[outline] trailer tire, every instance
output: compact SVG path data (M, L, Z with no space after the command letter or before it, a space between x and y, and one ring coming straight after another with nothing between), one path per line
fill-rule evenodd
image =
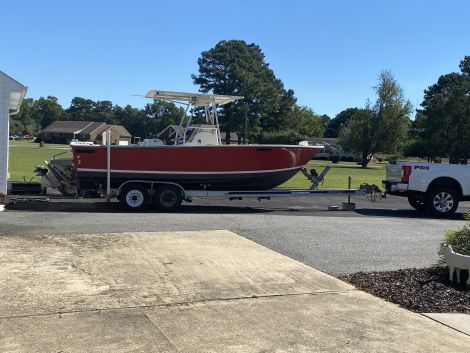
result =
M149 198L149 193L147 189L143 186L138 184L129 184L124 187L119 194L118 198L121 203L126 209L134 211L140 211L148 206Z
M157 210L165 212L173 212L179 209L182 202L183 197L181 189L173 185L163 185L156 189L155 194L153 200L154 205Z
M430 212L434 215L439 216L448 216L452 214L456 211L458 207L459 201L458 193L453 189L448 187L439 187L429 191L426 196L427 196L427 207Z
M412 195L408 196L408 201L411 207L418 211L426 211L427 209L426 201L424 197L420 195Z

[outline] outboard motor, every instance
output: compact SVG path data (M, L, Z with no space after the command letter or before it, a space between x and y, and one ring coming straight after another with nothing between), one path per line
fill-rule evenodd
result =
M48 162L45 162L47 166L37 166L34 171L35 175L42 177L41 184L43 188L56 189L65 196L72 196L77 193L78 185L72 159L64 158L52 159Z

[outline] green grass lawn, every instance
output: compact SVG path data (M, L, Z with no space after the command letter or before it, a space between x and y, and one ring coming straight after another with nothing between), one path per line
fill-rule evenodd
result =
M29 181L33 175L33 171L36 165L44 165L44 161L49 159L54 155L64 152L67 152L62 157L70 157L71 159L72 154L66 151L71 147L68 145L63 145L47 144L41 148L38 143L36 143L25 141L10 141L9 170L11 181L22 181L24 180ZM36 176L33 180L39 180Z
M375 184L381 187L382 180L385 179L385 163L375 164L369 164L368 168L362 168L355 163L349 162L342 162L334 164L329 161L311 161L306 165L307 170L314 168L320 174L324 167L328 165L331 169L326 176L324 182L320 186L320 188L348 188L348 176L352 176L352 188L357 188L361 183ZM299 172L298 174L280 186L286 188L308 188L311 184L303 174Z
M326 165L332 167L320 188L347 188L348 184L348 176L352 176L352 187L357 188L362 183L377 184L380 188L382 179L385 179L385 164L370 164L368 168L364 169L354 163L346 162L335 164L328 161L310 161L307 166L307 170L315 168L319 175ZM70 149L70 145L62 145L48 144L44 147L40 149L39 144L25 141L10 141L10 154L9 169L11 181L24 181L23 176L28 182L33 175L33 170L36 165L44 165L44 160L48 160L54 155L64 152ZM302 173L299 173L280 187L286 188L308 188L311 184ZM71 153L68 152L60 157L72 157ZM32 179L37 181L37 178Z

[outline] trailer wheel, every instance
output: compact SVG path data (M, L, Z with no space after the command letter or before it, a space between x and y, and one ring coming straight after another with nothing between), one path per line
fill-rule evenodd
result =
M177 210L180 206L182 202L183 197L182 192L178 187L171 185L163 185L156 189L153 201L155 206L159 211L168 212L172 212Z
M124 187L120 193L118 198L121 203L129 210L138 211L144 209L148 204L149 194L147 189L141 185L137 184L129 184Z
M416 210L421 211L426 211L427 207L424 197L423 197L419 195L412 195L408 196L408 201L411 207L412 207Z
M433 214L439 216L448 216L454 213L458 209L459 199L457 193L452 188L444 187L439 187L431 190L427 195L427 206L429 211Z

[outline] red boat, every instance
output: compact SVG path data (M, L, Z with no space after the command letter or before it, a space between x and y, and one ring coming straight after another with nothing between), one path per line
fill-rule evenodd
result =
M109 146L82 144L72 145L76 173L80 187L95 189L99 185L107 184L108 170L110 179L110 188L117 188L128 180L155 181L177 184L187 190L266 190L276 187L294 176L318 151L317 147L281 145L222 145L217 113L217 106L235 102L243 97L235 96L159 91L151 90L146 96L147 98L158 99L188 104L179 126L170 140L149 139L135 146ZM196 108L205 116L207 124L191 125L192 115L187 113L191 105ZM191 109L193 114L197 109Z
M318 148L302 146L278 145L236 145L198 146L181 144L166 146L110 146L110 172L111 188L117 188L123 183L129 180L137 180L158 181L176 183L188 190L265 190L273 188L285 182L293 176L318 152ZM80 187L94 189L100 184L106 184L107 172L107 157L108 147L99 145L72 145L75 169Z

